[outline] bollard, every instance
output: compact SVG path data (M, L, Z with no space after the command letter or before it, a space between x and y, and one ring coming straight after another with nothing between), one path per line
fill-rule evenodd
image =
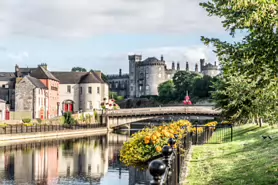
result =
M168 142L173 149L174 144L175 146L176 140L172 138L171 138L168 140Z
M159 160L155 160L151 162L149 166L149 171L152 176L153 176L153 180L150 183L150 185L160 185L161 181L161 176L165 173L166 167L165 163L163 161Z

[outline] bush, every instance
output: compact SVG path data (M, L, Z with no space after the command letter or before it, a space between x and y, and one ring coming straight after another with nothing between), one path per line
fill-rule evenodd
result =
M90 114L86 114L86 123L91 123L92 121L92 116Z
M94 111L94 117L96 122L100 121L99 120L99 116L97 111Z
M22 122L25 123L30 123L31 121L31 119L29 118L26 118L22 119Z
M33 126L33 123L24 123L23 125L27 127L29 127Z
M177 142L176 145L180 143L180 139L184 137L186 133L186 126L191 128L191 123L186 120L182 120L166 125L150 128L146 128L132 135L132 138L127 142L125 142L123 147L120 153L120 160L127 166L132 166L136 167L140 166L145 163L149 160L161 154L163 146L168 145L169 138L176 138Z
M38 118L36 119L39 125L40 124L42 123L42 119Z
M5 123L0 123L0 128L5 128L9 125Z
M72 116L72 113L71 112L68 112L64 113L63 117L64 115L64 124L71 125L75 124L76 122Z

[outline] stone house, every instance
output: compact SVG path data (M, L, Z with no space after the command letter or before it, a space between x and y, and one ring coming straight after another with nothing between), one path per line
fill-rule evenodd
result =
M60 113L65 112L76 112L81 110L84 111L91 111L94 109L100 109L101 102L104 98L108 99L109 93L109 89L108 84L103 81L101 77L101 72L50 72L60 81L59 88L59 93L61 105L59 111Z
M43 119L47 117L48 107L48 90L46 86L38 79L35 78L28 75L22 78L17 78L17 82L15 86L15 100L16 98L15 107L15 111L18 112L32 112L32 118L39 118Z

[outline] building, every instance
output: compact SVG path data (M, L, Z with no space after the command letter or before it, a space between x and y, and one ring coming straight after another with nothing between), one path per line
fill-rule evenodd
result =
M175 62L172 62L172 65L170 69L168 69L165 61L162 55L160 59L158 59L155 57L149 57L142 61L142 55L128 55L129 65L129 74L122 75L121 68L118 75L107 75L109 84L110 90L117 93L122 96L131 98L145 96L154 95L158 95L158 86L162 83L173 78L173 77L176 72L181 70L179 61L177 62L177 66L175 66ZM218 67L215 61L214 65L210 63L206 64L204 59L200 59L200 71L197 63L195 66L195 72L200 74L212 76L216 76L219 72ZM186 61L186 71L189 71L189 65Z
M32 117L35 118L40 118L42 119L47 118L47 114L49 106L48 107L49 102L48 89L40 80L30 76L31 75L28 75L22 78L18 78L17 81L15 89L15 100L16 98L15 107L15 111L22 112L32 112Z
M6 114L6 101L5 101L1 99L0 100L0 121L1 121L5 120Z
M2 99L9 104L5 106L15 113L14 119L20 119L29 117L36 118L46 119L61 115L64 112L76 112L80 110L86 111L90 111L94 109L99 109L101 102L104 98L108 99L109 93L109 85L103 81L101 77L101 72L50 72L46 64L41 64L34 68L20 68L17 64L15 67L15 72L0 72L0 99Z
M60 83L59 93L60 97L60 101L62 105L60 111L61 112L68 112L66 111L74 112L82 110L83 111L91 111L94 109L100 109L101 107L100 105L104 98L108 99L109 93L109 88L108 84L103 81L101 77L101 72L52 72L53 75L59 79Z

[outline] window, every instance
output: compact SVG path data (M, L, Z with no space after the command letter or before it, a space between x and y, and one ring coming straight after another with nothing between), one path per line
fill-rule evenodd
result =
M159 71L161 71L161 69L163 68L159 67Z
M88 93L91 94L92 94L92 87L88 87Z
M67 93L71 93L71 86L69 84L67 87Z
M130 91L133 91L133 86L130 86Z
M92 109L92 101L88 101L87 104L87 109Z
M142 91L142 86L139 86L139 91Z
M168 79L172 78L171 77L171 76L172 75L168 74Z
M161 78L161 73L159 73L158 77Z
M97 94L100 94L100 87L97 87Z
M149 90L149 85L146 85L146 90Z
M112 87L112 84L109 84L111 90Z
M146 74L146 78L148 79L149 78L149 74Z

